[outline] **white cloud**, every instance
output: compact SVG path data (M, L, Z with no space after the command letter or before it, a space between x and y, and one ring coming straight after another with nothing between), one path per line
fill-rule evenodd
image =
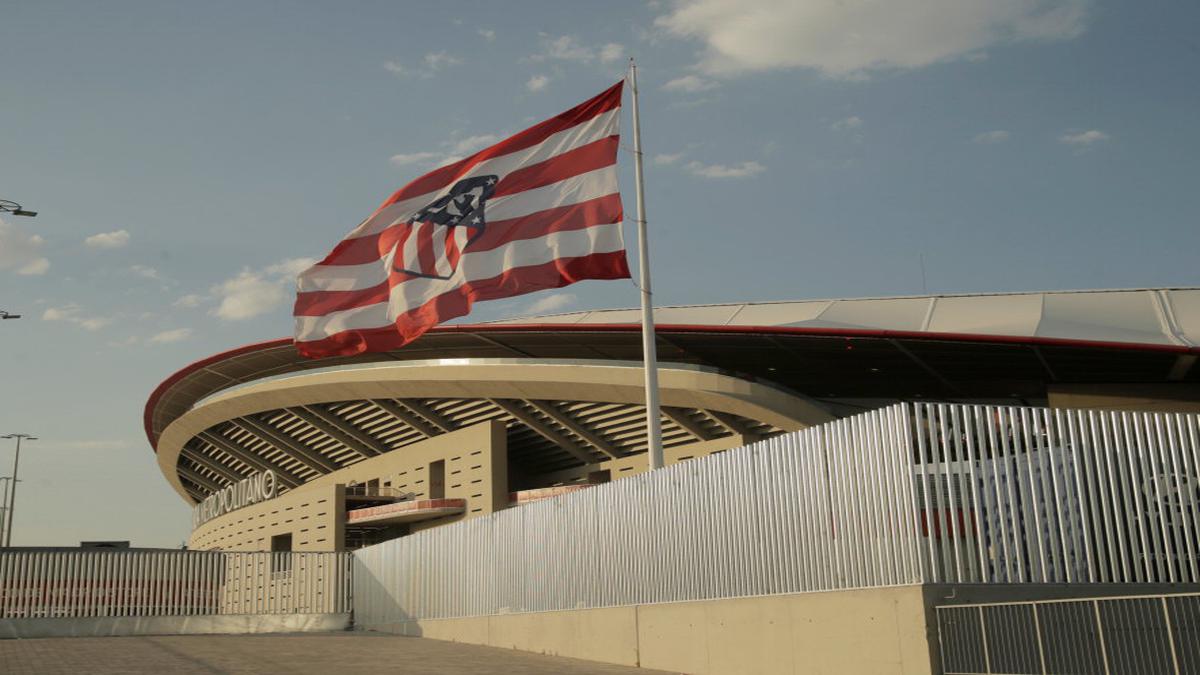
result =
M464 61L460 58L443 51L439 52L426 53L423 58L423 62L428 70L432 72L438 71L446 67L461 65Z
M382 68L395 75L403 77L415 76L423 78L432 78L440 71L448 67L460 65L465 62L461 58L444 51L426 53L421 60L421 66L414 68L395 61L385 61Z
M294 290L296 274L315 264L315 260L308 258L298 258L283 261L267 267L261 271L244 270L236 276L217 285L212 289L213 295L219 299L219 305L210 312L219 318L232 321L249 319L272 311L290 299Z
M402 166L427 163L435 158L442 156L440 153L428 152L417 152L413 153L403 153L394 155L390 158L390 162L397 166Z
M471 136L455 141L451 147L451 151L457 153L472 153L487 147L498 141L499 137L493 134L484 134Z
M46 258L42 257L33 260L16 270L17 275L32 276L45 274L48 270L50 266L50 261Z
M286 259L273 265L268 266L265 271L266 275L273 277L280 277L292 281L302 272L316 264L316 260L312 258L303 257L301 258Z
M491 134L483 134L442 142L443 149L437 152L427 151L393 155L390 160L395 166L419 165L440 166L448 164L490 146L500 140L499 136Z
M667 165L674 164L685 155L682 153L676 153L672 154L662 153L654 156L653 163L657 165Z
M539 54L532 56L531 59L535 61L552 59L557 60L590 61L596 57L592 49L582 45L572 36L564 35L556 38L543 37L543 51Z
M148 338L146 343L153 344L164 344L178 342L186 339L190 337L192 333L192 328L179 328L160 332Z
M549 77L544 75L539 74L531 77L526 83L526 89L532 92L536 92L544 90L549 82Z
M154 268L142 265L133 265L128 269L136 275L147 279L156 280L161 280L161 276L158 271Z
M287 295L281 284L264 278L249 271L244 271L237 276L218 285L214 290L221 299L220 304L213 312L218 317L227 320L243 320L258 316L278 307L286 300Z
M577 297L571 293L555 293L540 298L529 305L525 312L532 314L548 313L560 311L576 303Z
M485 40L490 42L494 40L496 35L495 31L491 29L484 29L482 28L477 30L477 33L485 39Z
M1066 133L1058 138L1059 142L1081 148L1087 147L1097 143L1106 141L1110 139L1109 135L1101 131L1093 129L1081 132Z
M997 144L1008 140L1010 133L1004 130L994 130L981 133L973 137L972 142L978 144Z
M450 155L444 158L442 163L447 163L454 161L488 147L494 144L500 140L499 136L492 134L480 134L466 137L450 143L449 147Z
M871 73L911 69L976 56L984 49L1024 41L1048 41L1074 38L1084 31L1089 0L914 0L899 3L881 0L675 0L670 12L656 19L656 26L677 37L695 38L706 46L698 66L703 73L719 75L784 68L808 68L832 78L860 79Z
M611 63L622 59L625 54L625 47L618 43L608 43L595 47L589 46L581 43L572 35L553 37L542 34L542 49L539 53L529 57L529 61L538 62L556 60L583 63Z
M74 324L92 332L96 331L110 323L111 319L104 317L94 317L84 316L81 307L77 304L71 303L58 307L48 307L42 314L42 321L60 321Z
M50 266L49 260L41 255L41 251L45 244L44 239L38 235L29 235L19 228L0 219L0 270L11 270L20 275L37 275L44 274Z
M831 128L836 131L846 131L860 128L863 124L863 120L857 116L851 116L834 122L831 126Z
M67 320L70 315L79 311L78 305L69 305L59 308L47 308L43 313L42 320L49 321L54 321Z
M706 178L741 178L753 176L765 171L766 167L755 161L746 161L739 164L731 165L715 164L707 165L697 161L693 161L683 165L685 169L694 175Z
M85 239L85 245L92 248L112 249L124 247L128 243L130 236L126 230L122 229L113 232L101 233L90 236Z
M188 294L181 297L173 303L173 306L183 308L193 308L197 307L204 302L205 298L204 296L197 294Z
M688 74L671 80L664 84L661 88L667 91L687 93L696 93L710 90L719 86L715 81L692 74Z
M598 58L603 63L611 63L622 59L625 54L625 50L624 46L618 43L607 43L598 49Z

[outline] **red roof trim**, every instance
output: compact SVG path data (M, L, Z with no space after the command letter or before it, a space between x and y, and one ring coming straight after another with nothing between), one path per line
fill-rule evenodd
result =
M823 336L830 337L1011 344L1034 346L1062 346L1129 351L1147 351L1182 354L1200 354L1200 347L1042 337L873 329L790 326L726 326L675 324L656 325L657 332L672 333L710 333L729 334L744 333ZM555 331L560 332L634 332L640 330L640 324L539 323L535 324L469 324L436 326L427 333L515 333ZM243 354L289 345L294 341L290 337L246 345L210 356L186 366L165 379L151 394L144 410L144 429L152 447L157 451L151 425L152 411L169 388L192 373L214 363Z

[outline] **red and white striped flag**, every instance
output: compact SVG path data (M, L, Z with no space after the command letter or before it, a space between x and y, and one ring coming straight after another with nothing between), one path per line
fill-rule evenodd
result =
M313 358L397 349L443 321L469 313L472 303L560 287L585 279L629 278L621 229L622 209L616 173L622 82L594 98L466 158L423 175L396 192L333 249L325 259L299 275L295 308L295 343L301 354Z

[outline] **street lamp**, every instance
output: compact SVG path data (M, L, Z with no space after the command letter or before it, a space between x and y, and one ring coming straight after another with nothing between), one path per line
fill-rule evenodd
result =
M20 204L10 200L0 199L0 213L10 213L17 216L25 216L32 217L37 216L37 212L33 211L24 210ZM0 320L15 319L21 318L20 314L12 314L6 311L0 310Z
M37 440L37 438L23 433L5 435L0 437L6 439L16 439L16 452L14 458L14 466L11 478L11 486L8 492L8 502L6 516L8 526L5 535L4 547L11 547L12 529L14 518L15 497L19 481L17 477L18 473L20 448L22 440Z
M37 215L37 212L25 210L17 203L10 200L0 199L0 212L12 213L12 215L33 217Z
M4 535L7 530L7 505L9 485L12 480L12 476L0 476L0 484L4 485L0 493L0 542L2 542Z

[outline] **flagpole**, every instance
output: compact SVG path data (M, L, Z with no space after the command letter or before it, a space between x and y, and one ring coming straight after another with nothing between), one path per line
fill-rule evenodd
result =
M643 348L649 470L663 468L664 462L662 445L656 347L645 211L643 173L636 63L630 58L630 77L632 104L633 150L635 166L637 225L639 248L639 277L641 296L642 336Z

